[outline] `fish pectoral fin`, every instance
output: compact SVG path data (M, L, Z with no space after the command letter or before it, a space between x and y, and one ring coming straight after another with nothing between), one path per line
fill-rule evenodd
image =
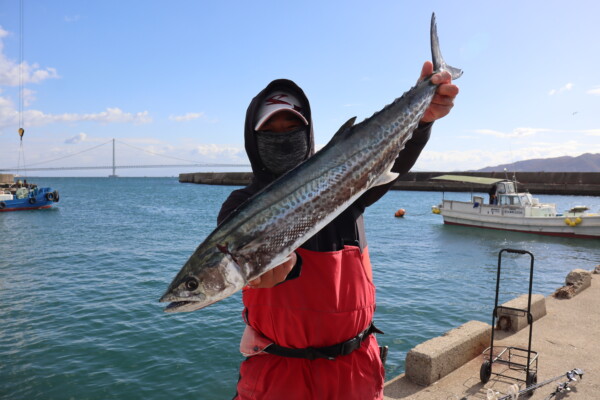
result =
M391 166L390 168L376 179L371 187L383 185L392 182L398 178L399 174L391 171Z

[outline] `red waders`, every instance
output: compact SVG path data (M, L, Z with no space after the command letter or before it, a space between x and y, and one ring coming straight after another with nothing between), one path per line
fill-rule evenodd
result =
M338 399L383 399L384 369L380 359L378 345L374 335L369 335L362 343L358 349L347 355L338 356L333 360L318 358L313 360L287 357L260 352L268 342L294 349L330 346L347 341L366 329L371 324L375 308L375 290L372 280L372 272L367 248L361 253L358 247L346 246L343 250L332 252L317 252L301 249L297 251L303 259L301 276L270 289L245 289L243 293L244 311L249 326L244 335L241 348L244 353L257 353L244 361L241 365L236 399L283 399L287 400ZM257 339L252 333L263 336Z

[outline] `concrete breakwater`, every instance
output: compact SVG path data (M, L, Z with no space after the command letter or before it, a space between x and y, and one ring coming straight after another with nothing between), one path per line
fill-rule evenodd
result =
M520 172L515 175L519 184L519 191L528 191L534 194L582 195L593 196L600 196L600 173L594 172ZM467 192L472 190L487 192L488 187L483 185L476 185L457 182L449 182L430 180L434 177L448 174L495 178L505 178L504 172L410 172L399 179L393 186L392 190ZM252 172L207 172L205 173L183 173L179 175L179 181L184 183L245 186L252 180Z

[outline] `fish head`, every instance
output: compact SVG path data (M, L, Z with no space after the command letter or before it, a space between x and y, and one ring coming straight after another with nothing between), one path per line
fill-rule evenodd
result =
M160 302L169 302L170 304L165 308L165 312L187 312L197 310L205 307L229 296L242 288L246 283L240 267L230 254L225 253L216 248L203 251L199 248L190 258L170 284L165 294L161 297Z

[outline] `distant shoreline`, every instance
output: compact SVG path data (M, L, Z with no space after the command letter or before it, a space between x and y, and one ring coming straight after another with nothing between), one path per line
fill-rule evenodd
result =
M517 180L521 186L518 191L528 191L535 195L542 194L574 195L589 196L600 196L600 173L596 172L521 172L516 174ZM454 182L432 181L430 178L450 173L448 172L409 172L392 186L392 190L458 192L480 191L487 192L488 187L484 185L476 185ZM202 173L183 173L179 175L179 182L200 184L245 186L252 180L252 172L204 172ZM452 174L495 178L505 178L504 172L451 172Z

